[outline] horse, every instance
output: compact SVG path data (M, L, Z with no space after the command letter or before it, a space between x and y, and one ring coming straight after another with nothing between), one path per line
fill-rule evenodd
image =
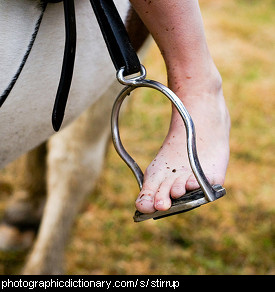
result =
M36 37L25 63L5 102L0 109L0 168L4 167L25 153L20 187L13 195L4 213L0 231L0 248L6 251L14 243L11 237L11 228L18 230L24 236L28 230L36 230L36 235L33 245L22 270L22 274L63 274L63 255L74 220L86 197L92 190L101 171L110 135L109 119L114 98L114 92L119 92L121 86L115 79L115 72L91 6L88 0L75 0L77 36L76 56L72 82L64 120L61 130L55 133L52 127L50 118L62 65L62 57L64 50L64 13L62 3L48 3L42 19L38 17L41 12L42 0L11 0L0 2L0 26L1 30L0 41L0 93L5 90L20 66L21 61L29 47L34 27L41 21ZM127 0L115 1L118 10L126 26L134 48L140 51L146 47L148 31ZM29 241L23 239L22 243L29 245Z

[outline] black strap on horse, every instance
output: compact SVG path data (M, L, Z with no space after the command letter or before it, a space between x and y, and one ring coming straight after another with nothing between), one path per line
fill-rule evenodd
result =
M71 84L73 74L75 57L76 49L76 24L75 13L74 0L64 0L63 3L64 7L65 29L65 43L63 61L61 74L56 96L52 114L52 124L55 131L58 131L60 128L64 117L65 111L66 106ZM56 3L61 1L54 1L47 1Z
M124 67L125 69L125 76L140 72L141 65L135 51L132 46L128 35L126 29L112 0L90 0L92 6L108 49L110 55L116 70L118 70ZM54 106L52 116L52 122L54 130L58 131L62 123L72 78L74 65L76 42L76 24L75 17L74 0L63 0L65 19L66 37L65 46L62 69L60 80ZM59 1L47 1L50 2L61 2Z
M126 76L139 72L141 67L138 57L130 42L126 29L112 0L90 0L93 9L101 29L105 41L110 55L116 70L123 68ZM42 17L48 3L54 3L63 2L65 23L65 45L63 59L62 69L54 105L52 115L52 124L55 131L60 129L64 116L72 79L74 67L76 48L76 24L74 0L47 0L42 2L43 10L39 24L33 37L33 44L37 34ZM4 103L21 72L29 54L32 46L31 45L18 75L14 79L11 87L0 98L0 106Z
M105 41L110 55L114 65L117 71L124 67L124 72L126 76L140 72L141 65L139 61L138 57L131 43L127 32L113 1L111 0L90 0L90 1L99 24Z
M113 0L90 0L93 9L100 27L110 55L116 70L123 68L126 76L139 72L141 67L138 57L131 43L125 27L115 6ZM62 69L61 77L55 101L52 117L53 130L58 131L62 123L72 78L74 65L76 42L76 26L74 4L74 0L64 0L65 27L66 29L66 38ZM59 1L48 1L51 2L61 2Z

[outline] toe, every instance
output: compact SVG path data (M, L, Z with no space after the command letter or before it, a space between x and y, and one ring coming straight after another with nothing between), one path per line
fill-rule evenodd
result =
M194 175L192 174L188 179L186 183L186 190L190 191L195 190L199 188L200 188L199 184L196 179ZM211 184L209 185L220 184L222 185L224 181L223 178L223 176L218 176L214 174L209 174L209 171L206 175L207 181Z
M186 190L189 191L195 190L199 188L200 188L200 186L197 181L194 175L192 175L194 174L190 175L186 182Z
M225 174L223 175L219 175L217 174L213 177L212 182L211 184L213 184L211 185L218 184L222 186L224 184L225 178Z
M141 191L136 201L136 206L137 210L143 213L152 213L157 210L154 207L154 192L145 189Z
M154 205L155 209L158 210L163 211L167 210L171 207L171 203L170 192L173 182L174 181L166 180L161 184L155 196Z
M180 197L186 193L185 184L186 186L186 178L182 177L180 177L176 179L171 188L171 197L175 199L179 198Z

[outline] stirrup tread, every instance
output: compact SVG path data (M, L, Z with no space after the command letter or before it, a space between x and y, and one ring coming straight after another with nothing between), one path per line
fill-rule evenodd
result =
M170 209L165 211L156 211L153 213L148 214L142 213L136 210L134 217L133 217L135 222L141 222L145 220L151 219L155 220L174 215L190 211L202 205L209 203L206 199L202 190L198 189L187 193L181 197L177 199L171 199L172 204ZM226 190L222 186L217 184L212 186L216 192L216 196L215 200L220 198L226 194Z

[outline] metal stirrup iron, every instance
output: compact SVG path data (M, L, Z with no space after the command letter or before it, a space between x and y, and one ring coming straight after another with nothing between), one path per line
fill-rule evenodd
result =
M182 118L185 125L187 137L187 152L191 168L200 186L200 189L188 193L176 200L172 200L172 205L170 209L166 211L157 211L151 214L146 214L136 211L134 218L135 222L143 221L150 218L157 219L180 213L185 212L215 200L225 195L226 191L221 185L217 185L211 186L206 177L201 167L198 157L196 149L195 127L191 117L181 101L169 88L158 82L146 79L146 71L143 65L141 65L135 51L131 45L127 32L116 8L112 0L90 0L99 24L109 52L117 72L117 78L119 82L125 86L118 96L113 106L111 121L111 126L113 142L116 150L121 157L133 172L141 190L143 183L143 173L138 165L134 160L127 152L123 146L120 138L118 121L120 108L125 99L131 92L137 88L144 87L151 88L159 91L167 97L177 109ZM139 76L131 78L125 78L133 73L139 73Z

